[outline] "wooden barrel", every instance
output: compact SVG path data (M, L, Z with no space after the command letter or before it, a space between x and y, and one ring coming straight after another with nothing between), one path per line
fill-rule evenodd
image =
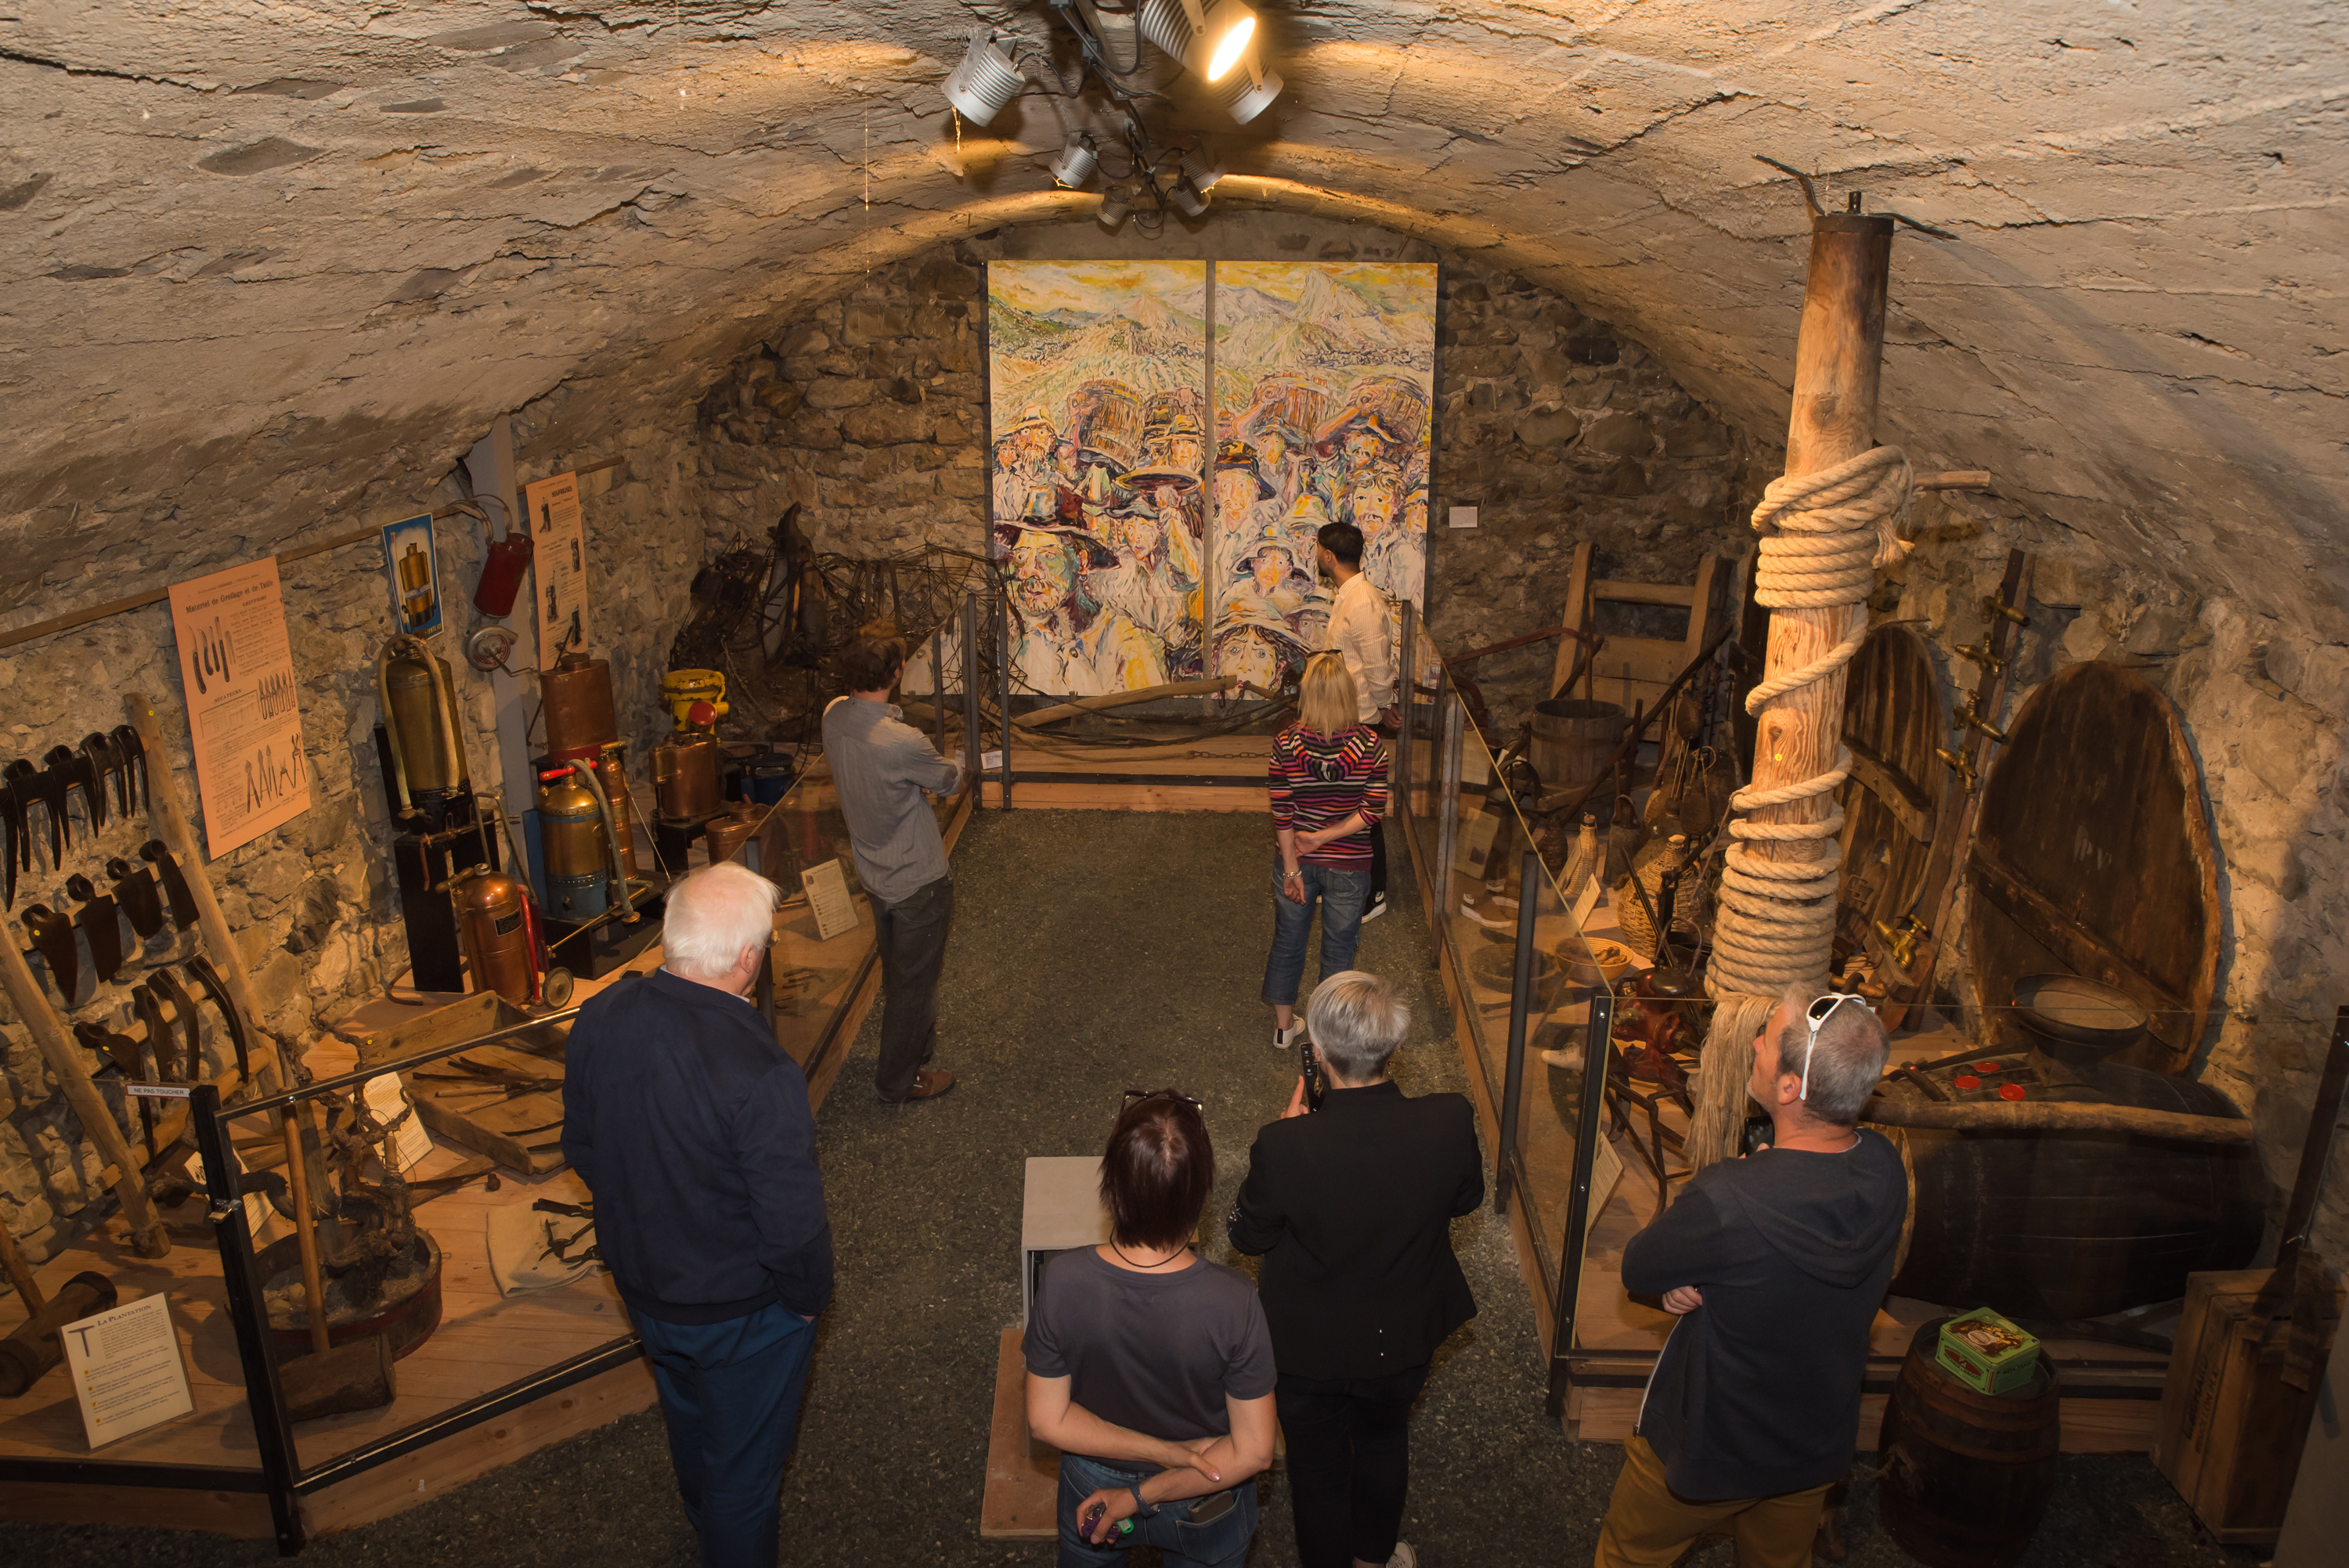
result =
M1581 790L1597 779L1619 748L1626 722L1623 709L1616 704L1560 697L1537 704L1531 722L1532 738L1529 755L1545 793Z
M2006 1568L2018 1562L2046 1506L2060 1440L2059 1379L2044 1356L2030 1383L2002 1396L1981 1395L1947 1374L1933 1361L1943 1317L1919 1328L1890 1398L1881 1429L1878 1505L1883 1523L1899 1546L1930 1568Z
M1891 1291L1939 1303L1988 1305L2015 1318L2081 1319L2181 1296L2189 1273L2245 1267L2262 1234L2264 1179L2253 1150L2126 1133L1955 1132L1906 1129L1913 1175L1913 1241ZM2197 1081L2106 1062L2095 1065L2081 1081L2046 1084L2026 1053L2000 1052L1928 1075L1951 1101L1994 1099L2012 1087L2032 1100L2115 1104L2208 1116L2239 1115L2221 1092ZM1911 1080L1893 1079L1881 1092L1909 1101L1923 1096Z

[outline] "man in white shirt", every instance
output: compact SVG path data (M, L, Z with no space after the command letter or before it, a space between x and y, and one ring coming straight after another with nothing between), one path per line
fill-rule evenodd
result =
M1316 561L1321 575L1335 586L1321 647L1340 654L1355 684L1361 723L1391 731L1401 722L1394 655L1390 638L1391 623L1387 603L1361 568L1365 541L1361 531L1350 522L1331 522L1318 530ZM1386 911L1387 856L1382 826L1372 830L1371 898L1362 918L1367 923Z

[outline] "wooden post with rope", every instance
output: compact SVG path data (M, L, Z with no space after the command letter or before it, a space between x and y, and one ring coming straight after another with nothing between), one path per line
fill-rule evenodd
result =
M1840 738L1847 663L1864 639L1875 569L1906 551L1896 532L1913 484L1907 459L1898 449L1875 447L1874 432L1893 219L1859 214L1855 193L1850 212L1814 215L1784 475L1770 484L1753 518L1761 540L1754 597L1771 611L1764 676L1746 704L1758 719L1753 781L1731 801L1742 818L1732 821L1708 989L1716 1002L1687 1152L1699 1168L1735 1154L1751 1066L1750 1045L1790 984L1823 990L1831 957L1843 816L1833 793L1851 767Z

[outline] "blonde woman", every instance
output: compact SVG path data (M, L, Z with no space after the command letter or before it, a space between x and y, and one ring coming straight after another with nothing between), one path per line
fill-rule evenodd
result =
M1262 996L1275 1009L1275 1047L1290 1048L1302 1035L1294 1013L1316 904L1319 905L1322 927L1319 974L1327 977L1350 969L1371 882L1372 839L1386 806L1386 764L1378 734L1358 720L1357 688L1341 655L1330 651L1311 656L1301 673L1299 721L1275 738L1268 770L1271 806L1278 849L1273 874L1275 927Z

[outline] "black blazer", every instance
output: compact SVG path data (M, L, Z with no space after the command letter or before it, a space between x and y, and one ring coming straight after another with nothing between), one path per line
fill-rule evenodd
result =
M1446 1336L1478 1310L1450 1243L1449 1222L1479 1207L1485 1185L1472 1106L1458 1093L1408 1098L1391 1081L1365 1088L1330 1090L1319 1111L1261 1128L1227 1232L1237 1250L1266 1255L1258 1285L1280 1374L1319 1380L1373 1378L1423 1366Z

